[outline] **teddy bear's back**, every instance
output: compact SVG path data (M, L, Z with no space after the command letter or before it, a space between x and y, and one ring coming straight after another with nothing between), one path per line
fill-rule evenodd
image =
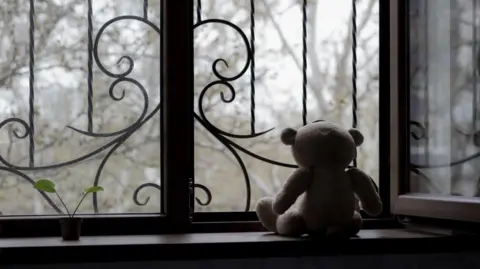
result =
M351 221L355 208L355 199L353 189L349 179L344 169L322 169L318 168L314 170L312 183L306 192L300 204L300 210L306 222L307 226L310 230L319 230L331 226L347 224Z

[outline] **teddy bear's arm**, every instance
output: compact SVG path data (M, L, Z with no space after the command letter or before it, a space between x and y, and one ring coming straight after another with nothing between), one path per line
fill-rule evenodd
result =
M277 194L274 199L272 207L274 213L278 214L282 214L286 212L295 202L300 195L307 190L309 186L312 179L312 174L308 169L302 168L298 168L291 174L282 188Z
M346 171L351 181L353 189L355 193L358 197L362 204L363 209L371 216L375 216L380 214L382 210L382 203L380 198L371 181L371 178L364 172L357 168L352 168Z

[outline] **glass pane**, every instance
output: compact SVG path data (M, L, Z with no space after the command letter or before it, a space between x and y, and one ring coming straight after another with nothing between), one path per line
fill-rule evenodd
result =
M2 159L0 165L0 210L3 215L55 214L57 209L65 212L65 208L54 193L43 196L32 187L32 180L49 177L56 185L57 191L71 213L81 199L84 188L98 183L105 191L98 193L96 203L91 195L87 196L79 208L77 213L119 213L160 212L160 114L157 108L160 100L159 61L160 37L156 30L137 19L121 20L108 24L123 15L143 16L146 7L151 23L159 27L160 1L150 1L148 7L143 6L144 1L92 1L92 43L89 42L88 1L34 1L34 16L30 18L30 7L28 0L4 1L0 7L0 121L5 124L0 132L0 155ZM137 205L132 197L138 198L138 203L144 203L147 196L152 197L145 206ZM143 184L148 184L149 188L142 188L135 197L136 189ZM89 61L88 55L92 47L96 56ZM34 63L30 59L30 47L34 47ZM29 40L29 33L34 34L34 44ZM31 18L34 23L33 29L29 29ZM92 45L98 39L98 48ZM134 69L127 74L130 66Z
M196 22L198 26L195 30L195 111L198 116L195 125L195 176L197 201L194 211L253 211L259 198L275 195L293 169L288 165L295 165L290 148L280 142L280 133L285 127L299 128L303 126L302 81L302 1L297 0L275 1L255 1L255 13L251 14L250 1L202 0L201 7L196 5ZM351 0L308 1L307 56L307 123L320 119L332 121L348 128L352 127L352 69ZM368 172L378 183L378 0L358 1L357 11L358 105L358 127L365 136L365 143L359 147L358 166ZM252 40L251 29L251 15L254 15L255 50L254 77L251 72L252 63L248 61L246 49ZM218 84L208 88L210 83L219 83L221 76L236 77L230 81L232 88ZM227 22L204 23L209 19L221 19ZM278 163L273 164L259 158L259 156ZM216 59L225 59L215 65ZM216 129L209 126L206 120L210 122ZM211 202L209 198L207 190L211 192ZM220 76L212 71L218 69ZM254 93L251 87L254 78ZM228 134L244 135L235 137Z
M410 143L412 175L410 180L412 192L418 192L442 195L479 196L480 161L478 152L480 145L480 121L479 98L480 94L479 59L479 45L480 29L478 29L480 1L473 0L422 0L410 2L410 76L411 80L410 91L411 134Z

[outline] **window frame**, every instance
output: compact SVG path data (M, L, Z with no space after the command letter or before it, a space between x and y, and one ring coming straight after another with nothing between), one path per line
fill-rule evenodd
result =
M460 223L480 223L480 214L472 214L472 212L480 211L480 200L465 197L451 196L440 196L436 195L410 192L409 177L410 150L409 146L410 134L410 108L409 87L410 83L409 72L409 1L391 0L389 11L390 18L388 23L390 32L390 43L389 47L391 64L389 77L390 81L390 128L398 131L391 133L390 153L391 203L391 212L400 217L412 217L420 222L431 222L440 223L437 221L444 220Z
M83 219L82 236L101 235L131 235L209 232L238 232L265 231L254 212L193 212L195 199L194 176L194 131L193 109L194 103L193 92L178 91L177 89L193 89L194 77L193 63L194 59L193 29L194 9L193 0L178 0L174 1L162 1L162 70L161 76L162 86L162 152L162 184L163 188L162 207L165 215L149 214L81 215ZM379 190L384 207L380 216L372 218L364 214L364 229L399 227L391 215L390 158L381 157L391 155L391 136L396 134L390 131L392 128L390 83L388 78L390 68L389 1L379 1L379 32L379 72L380 76L379 109ZM0 218L0 237L44 237L59 236L58 216L16 216ZM179 35L182 31L186 34Z
M193 213L194 191L194 144L193 137L194 127L193 110L194 98L192 90L194 86L193 80L194 76L193 59L194 54L193 39L193 0L177 0L175 1L162 1L162 8L161 12L162 20L162 66L161 71L162 91L162 106L163 110L162 127L162 170L163 201L162 206L165 210L167 221L171 226L167 231L180 232L186 231L189 227ZM184 89L183 92L177 89Z

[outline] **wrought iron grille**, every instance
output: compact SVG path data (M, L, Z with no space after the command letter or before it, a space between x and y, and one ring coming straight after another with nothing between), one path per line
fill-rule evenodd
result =
M117 64L127 64L127 70L116 73L106 68L100 57L98 47L101 39L106 29L113 24L120 21L134 21L141 22L160 34L162 29L149 20L148 13L149 0L143 0L143 16L124 15L113 18L104 23L94 36L92 21L92 0L87 0L88 48L87 71L87 125L85 129L69 126L67 127L84 136L94 138L112 138L112 140L100 146L94 150L71 160L49 165L40 166L35 164L35 90L34 86L35 80L35 9L34 0L29 0L29 84L28 103L29 109L28 120L16 117L5 119L0 123L0 128L10 124L17 124L22 127L22 132L14 131L15 138L29 140L29 166L21 166L11 163L0 155L0 170L14 174L32 184L36 181L25 172L64 168L86 160L101 153L105 155L97 168L93 181L93 185L99 185L104 167L114 152L147 122L160 113L161 103L157 104L149 113L149 95L144 86L137 80L129 76L134 68L134 59L127 55L119 57ZM199 123L225 147L235 158L243 173L246 192L244 204L244 210L249 211L251 207L251 187L250 178L246 166L239 153L242 153L272 165L290 168L296 168L296 164L286 163L268 158L255 153L236 143L231 139L249 139L259 137L270 132L273 128L260 131L256 130L256 94L255 90L256 82L255 62L256 46L255 31L256 1L250 0L250 37L239 27L234 23L221 19L202 19L202 0L196 0L196 22L192 27L193 31L208 24L221 24L234 30L241 38L246 50L246 62L240 72L231 76L222 75L218 68L222 64L228 66L228 62L220 57L211 64L213 74L215 78L204 87L199 96L197 105L199 113L194 113L193 117ZM124 91L119 94L115 89L117 85L123 82L130 83L136 87L142 96L144 105L141 113L134 123L117 131L100 133L94 130L93 117L94 112L93 97L94 86L93 81L93 68L95 64L103 74L113 79L108 90L110 98L114 101L122 101L126 95ZM233 83L248 72L250 73L250 134L233 133L223 130L208 120L203 107L203 102L206 92L214 86L221 85L228 89L228 93L220 92L221 102L230 103L235 100L236 92ZM356 0L352 0L351 4L353 10L351 19L352 41L351 51L353 56L351 65L352 71L351 88L353 127L357 127L358 122L357 105L357 23ZM307 125L307 39L307 10L308 0L302 0L301 5L302 20L298 22L302 29L302 124ZM142 201L138 196L141 190L148 188L163 189L159 184L150 182L138 186L133 192L133 200L138 206L146 205L149 201L149 196ZM207 198L203 201L195 197L197 203L202 206L209 205L213 198L211 192L207 186L194 182L194 188L205 193ZM44 193L39 193L56 212L63 213L61 209ZM99 213L97 193L93 193L92 202L95 213ZM352 165L357 166L356 159Z
M246 51L246 59L245 64L237 74L228 77L221 74L219 70L219 64L223 63L228 68L228 62L221 57L212 62L212 69L215 79L207 84L201 91L197 103L199 114L194 114L195 120L201 124L213 136L232 154L240 167L244 178L246 195L244 203L244 211L248 212L251 207L251 195L252 191L249 173L245 164L239 153L242 153L257 160L276 166L291 168L296 168L297 164L286 163L257 154L250 150L244 147L231 139L250 139L262 136L273 130L275 128L259 131L256 130L256 121L255 114L256 106L255 99L256 95L255 58L256 47L255 38L255 22L256 4L259 1L250 0L250 13L249 19L250 23L249 32L250 38L248 38L246 33L238 26L226 20L220 19L202 19L202 0L197 0L196 9L196 15L197 21L193 28L195 29L208 24L220 24L229 27L237 33L241 38ZM236 90L233 83L249 71L250 69L250 134L242 134L234 133L223 130L210 121L205 114L203 106L205 94L214 86L221 85L226 89L228 93L220 92L221 101L225 103L229 103L233 102L236 96ZM358 124L357 89L357 0L351 0L352 14L351 21L352 47L351 45L352 59L351 65L352 71L352 78L351 82L352 92L351 96L352 104L352 127L356 128ZM307 125L307 88L308 84L307 77L307 23L308 19L307 12L308 0L300 0L302 18L300 22L302 31L302 121L303 125ZM351 165L357 166L356 157ZM209 203L211 198L209 194ZM371 181L377 186L375 182Z

